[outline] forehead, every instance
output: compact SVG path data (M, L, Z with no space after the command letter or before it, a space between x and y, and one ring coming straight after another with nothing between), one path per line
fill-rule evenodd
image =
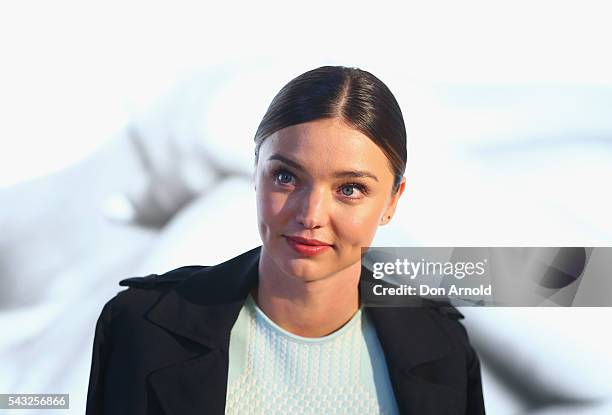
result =
M367 136L338 119L323 119L296 125L283 129L269 136L262 144L260 151L260 160L265 161L273 154L279 154L297 161L306 167L314 166L320 169L341 167L348 168L366 168L380 172L384 170L390 170L387 158L380 148Z

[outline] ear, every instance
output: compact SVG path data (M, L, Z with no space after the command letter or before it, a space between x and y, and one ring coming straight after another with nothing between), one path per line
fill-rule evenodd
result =
M399 199L405 190L406 184L406 177L404 176L400 182L398 190L393 194L385 211L380 221L381 225L387 224L393 216L398 203Z

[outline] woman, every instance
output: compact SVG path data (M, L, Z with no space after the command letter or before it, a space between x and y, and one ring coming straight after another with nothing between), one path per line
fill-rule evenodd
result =
M361 248L369 246L379 226L388 224L405 189L406 133L400 108L389 89L371 73L353 68L325 66L305 73L288 83L273 100L255 135L255 186L258 226L263 245L219 265L182 267L162 275L131 278L119 283L130 287L105 304L97 325L87 403L87 414L150 414L295 413L484 414L479 362L454 309L433 307L423 308L408 307L366 308L360 305L359 283L370 271L361 265Z

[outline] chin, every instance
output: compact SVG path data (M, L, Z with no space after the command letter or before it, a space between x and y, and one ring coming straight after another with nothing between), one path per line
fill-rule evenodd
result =
M309 258L283 258L279 264L282 270L287 274L297 279L304 281L313 281L319 279L326 274L326 270L319 264L313 263Z

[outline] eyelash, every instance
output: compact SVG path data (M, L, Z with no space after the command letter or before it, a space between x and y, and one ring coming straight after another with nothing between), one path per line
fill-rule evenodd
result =
M272 171L272 176L273 180L277 183L281 185L285 185L289 183L280 183L277 179L279 174L284 173L282 174L287 174L295 178L296 176L288 170L284 168L278 168ZM362 184L358 183L345 183L340 187L351 187L357 189L363 196L367 195L369 191L368 187ZM345 198L355 200L362 198L360 197L357 198L343 195Z

